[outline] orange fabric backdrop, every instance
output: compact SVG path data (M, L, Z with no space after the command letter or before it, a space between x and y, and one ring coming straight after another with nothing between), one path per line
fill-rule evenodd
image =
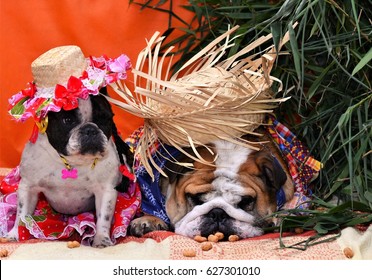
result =
M145 46L145 39L149 39L155 31L164 32L168 26L168 18L167 14L148 9L141 11L138 5L129 5L129 0L65 0L61 1L39 0L18 0L14 1L0 1L0 29L1 33L0 50L0 78L0 167L14 167L19 164L20 156L24 146L30 136L34 121L28 120L24 123L18 123L11 119L7 111L8 99L14 94L23 89L33 80L30 66L33 60L46 51L54 47L64 45L78 45L86 55L99 56L105 54L110 57L116 57L123 53L127 54L134 65L138 54ZM124 138L136 128L143 123L142 119L133 116L115 107L115 121ZM185 18L185 10L179 6L187 1L175 1L174 9Z

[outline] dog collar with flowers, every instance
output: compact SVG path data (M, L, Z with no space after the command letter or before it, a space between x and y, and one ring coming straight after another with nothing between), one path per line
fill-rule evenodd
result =
M99 95L99 89L118 80L127 79L126 71L131 68L131 63L129 59L126 55L122 54L117 59L111 59L106 56L96 57L92 57L87 58L87 67L82 73L81 77L70 76L66 84L60 84L50 87L39 88L34 82L30 82L27 88L12 96L9 100L9 113L15 120L24 122L27 119L32 117L36 123L40 123L47 115L49 111L57 112L62 109L67 110L71 110L78 107L78 98L86 99L91 95Z

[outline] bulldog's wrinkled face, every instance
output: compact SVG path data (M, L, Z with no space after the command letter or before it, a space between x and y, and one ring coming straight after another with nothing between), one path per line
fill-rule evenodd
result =
M111 137L113 122L113 113L107 100L101 95L91 96L86 100L79 99L79 107L75 109L66 111L62 109L60 112L50 112L48 115L48 126L46 132L49 142L60 155L80 157L81 160L95 158L100 158L104 156L106 152L109 138Z
M198 235L206 236L219 232L224 233L225 237L234 234L242 238L257 236L263 234L262 227L269 225L273 221L266 217L276 210L276 194L282 186L288 201L293 194L293 185L287 171L269 149L258 151L223 141L216 141L213 146L214 153L217 157L214 166L195 162L193 170L172 166L174 171L162 184L166 191L166 210L176 233L191 237ZM212 162L215 156L203 147L199 152L205 160Z

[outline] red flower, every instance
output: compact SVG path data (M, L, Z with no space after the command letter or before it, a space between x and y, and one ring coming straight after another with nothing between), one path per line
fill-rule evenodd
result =
M35 94L37 90L36 87L36 86L34 82L30 82L28 83L29 87L30 88L27 88L23 90L22 89L22 94L23 96L32 98Z
M100 57L98 58L90 56L90 65L91 65L96 68L103 70L106 70L107 66L107 62L108 58L105 56Z
M78 107L78 99L79 97L82 93L84 89L83 85L80 79L77 78L73 76L71 76L68 81L67 86L67 88L61 85L57 84L55 90L55 96L54 101L55 105L66 110L70 110L74 109Z

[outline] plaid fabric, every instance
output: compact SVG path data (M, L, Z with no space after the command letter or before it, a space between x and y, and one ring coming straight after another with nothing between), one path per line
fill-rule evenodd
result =
M285 204L284 208L289 209L297 207L302 208L308 207L304 202L308 201L312 193L309 187L310 183L317 177L318 173L322 167L322 163L311 157L308 149L289 129L279 122L272 116L268 116L267 124L266 128L275 142L276 142L287 162L290 174L293 180L295 188L294 198Z

